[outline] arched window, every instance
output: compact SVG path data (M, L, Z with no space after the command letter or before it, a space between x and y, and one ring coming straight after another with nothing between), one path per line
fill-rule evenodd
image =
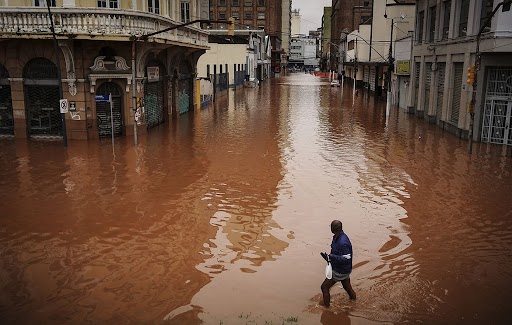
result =
M57 66L53 62L47 59L43 58L36 58L28 62L24 69L23 77L27 79L58 79Z

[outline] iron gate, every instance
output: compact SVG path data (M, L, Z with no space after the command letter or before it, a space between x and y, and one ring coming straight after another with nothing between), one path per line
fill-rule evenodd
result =
M164 115L163 111L164 107L164 88L163 81L161 80L157 82L150 82L146 83L145 88L145 102L146 120L146 124L148 129L157 125L164 121Z
M179 66L178 83L178 110L180 114L187 113L190 109L190 104L192 96L192 84L191 86L193 76L192 69L190 65L186 60L181 61Z
M118 136L123 134L122 107L121 92L118 86L111 82L106 82L99 86L96 95L101 95L105 96L112 95L113 106L111 115L110 102L96 102L96 117L99 137L112 137L112 122L111 118L113 118L114 136Z
M59 99L60 99L57 75L57 68L55 64L49 60L42 58L37 58L30 61L25 68L24 73L24 79L25 99L27 114L28 135L62 135L62 122L59 107Z
M9 77L7 69L2 65L0 63L0 134L8 134L10 135L14 134L14 124L12 103L10 83L8 79Z
M437 66L438 66L437 71L437 93L436 114L437 120L440 121L442 120L442 116L443 104L444 94L445 76L446 64L444 63L438 63Z
M178 103L179 113L182 114L188 112L190 108L190 97L191 93L190 80L189 78L184 78L186 79L182 79L178 80Z
M454 63L454 69L453 90L452 105L451 110L450 121L455 124L458 125L459 118L460 104L461 95L462 89L461 90L462 85L463 69L463 63Z
M487 79L487 86L484 111L482 133L482 142L512 145L512 132L511 128L512 120L512 68L490 68Z

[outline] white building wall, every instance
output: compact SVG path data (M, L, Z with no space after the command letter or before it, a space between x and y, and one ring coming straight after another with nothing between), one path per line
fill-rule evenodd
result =
M299 8L294 10L292 10L291 17L291 37L296 37L296 36L301 34L301 17Z
M233 65L237 64L245 65L247 62L248 53L247 52L247 44L223 44L209 43L210 49L198 59L197 68L198 77L203 78L207 78L207 65L210 65L210 73L213 74L213 66L217 64L217 73L221 72L219 66L222 65L224 73L226 63L228 66L228 70L230 79L229 83L233 85L234 81Z

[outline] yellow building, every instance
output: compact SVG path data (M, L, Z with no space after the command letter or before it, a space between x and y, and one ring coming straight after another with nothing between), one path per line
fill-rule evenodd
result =
M135 132L134 124L137 119L137 131L142 132L192 108L194 104L194 92L197 60L208 48L208 35L197 23L174 29L133 42L134 37L153 33L198 19L208 19L208 1L200 0L50 0L52 14L58 46L54 46L46 0L0 0L0 135L14 136L18 138L35 137L62 137L66 128L67 139L94 139L116 135L129 135ZM61 115L59 104L59 65L63 97L68 100L69 112ZM111 95L113 105L112 111L109 104L102 101ZM133 95L144 100L133 101ZM135 88L132 74L135 68Z

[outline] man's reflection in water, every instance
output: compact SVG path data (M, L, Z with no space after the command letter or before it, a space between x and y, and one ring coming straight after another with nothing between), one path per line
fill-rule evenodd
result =
M322 325L349 325L351 324L351 320L348 315L342 312L338 314L337 314L328 309L324 310L321 316L321 320L320 320Z

